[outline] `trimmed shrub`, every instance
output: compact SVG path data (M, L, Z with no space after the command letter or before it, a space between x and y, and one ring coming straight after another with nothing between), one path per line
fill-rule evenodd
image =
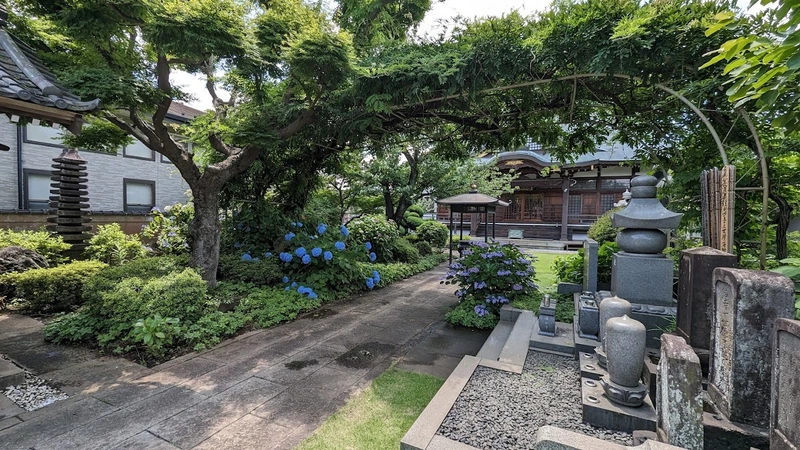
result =
M219 279L230 282L251 283L265 286L278 284L283 275L279 264L276 258L266 258L257 260L242 260L242 258L231 255L225 255L220 258L218 271Z
M415 247L416 247L420 255L421 256L425 256L429 255L433 253L433 250L431 244L425 241L420 241L415 243Z
M383 215L368 215L351 220L347 226L350 231L350 239L356 244L363 244L370 242L379 262L393 262L392 251L393 243L399 236L399 231L394 221L388 220Z
M62 263L67 262L67 258L62 253L70 249L71 245L64 242L60 236L53 235L46 231L16 231L0 229L0 248L11 246L16 246L28 249L34 251L42 256L51 265L56 265Z
M96 261L78 261L56 267L40 269L34 269L18 273L10 273L0 276L0 285L9 285L14 286L17 304L25 311L39 313L47 313L73 310L81 305L84 301L83 291L84 285L90 277L104 268L106 264Z
M424 221L423 217L424 213L424 208L418 205L410 205L404 213L403 217L408 227L413 230L420 226Z
M402 262L412 264L417 264L420 260L420 254L416 247L404 238L398 238L393 242L392 249L393 259L397 262Z
M449 235L449 230L447 226L434 220L427 220L417 227L417 235L421 241L428 242L431 246L440 248L446 246Z
M146 256L146 250L136 235L126 235L121 229L118 223L105 224L98 227L98 231L90 240L85 252L88 257L105 263L114 266L136 259Z
M612 215L617 212L621 211L625 207L619 207L607 211L598 218L590 227L587 233L588 237L596 241L601 245L606 242L614 242L617 234L621 229L612 227Z

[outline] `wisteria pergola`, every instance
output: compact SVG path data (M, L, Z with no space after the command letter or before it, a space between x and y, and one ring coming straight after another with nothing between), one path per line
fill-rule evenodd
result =
M492 214L492 239L495 239L496 217L496 206L508 206L508 203L496 198L480 193L474 188L468 193L461 194L438 200L437 203L450 206L449 220L450 242L452 242L453 232L453 212L460 213L460 242L463 237L463 217L464 213L475 213L484 215L484 234L485 242L488 242L488 215ZM453 252L452 245L450 245L449 254L449 262L452 263L452 256Z

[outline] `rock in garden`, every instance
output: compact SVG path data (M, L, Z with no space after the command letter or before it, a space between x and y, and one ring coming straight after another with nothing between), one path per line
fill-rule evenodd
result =
M42 268L48 268L49 266L45 259L40 255L34 251L16 246L11 246L0 249L0 275L11 272L23 272L31 269Z

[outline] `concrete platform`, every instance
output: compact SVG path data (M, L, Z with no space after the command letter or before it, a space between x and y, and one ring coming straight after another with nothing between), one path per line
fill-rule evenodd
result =
M574 355L575 349L573 338L573 333L571 332L572 326L561 322L556 322L556 329L555 336L546 336L539 334L539 325L537 320L534 325L533 331L531 335L529 344L531 349L538 350L542 350L570 357Z
M656 431L656 413L652 403L647 395L642 406L637 408L623 406L612 402L606 397L603 389L597 381L587 378L582 378L581 383L583 414L583 420L589 424L614 430L632 433L635 430L643 430Z
M8 387L23 384L25 379L25 371L6 359L0 359L0 391Z
M607 371L600 366L596 355L592 353L580 353L579 361L581 378L585 378L593 380L600 380L601 377L607 374Z
M578 317L576 313L573 319L572 329L574 346L575 350L575 354L576 360L579 353L588 353L593 354L595 348L601 343L595 340L582 338L579 333L578 328Z
M527 355L532 332L537 327L538 323L535 315L530 311L523 311L514 323L514 326L497 360L506 363L521 366L523 366Z

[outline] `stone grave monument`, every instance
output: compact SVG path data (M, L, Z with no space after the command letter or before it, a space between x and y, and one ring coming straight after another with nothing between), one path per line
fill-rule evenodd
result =
M648 331L647 347L658 348L660 332L668 326L676 314L675 303L673 296L673 262L662 253L667 244L667 235L664 231L675 229L679 226L682 215L667 210L656 197L656 177L646 175L635 177L631 182L631 191L632 197L627 207L613 215L612 220L613 226L623 228L617 235L616 241L621 251L613 255L611 289L613 294L632 303L632 318L642 322Z
M668 334L661 334L661 357L658 368L656 411L657 415L657 436L659 441L690 450L704 450L703 417L703 400L702 375L699 358L683 338Z
M598 242L588 238L583 245L584 253L583 276L583 291L592 293L597 292L598 288Z
M641 406L647 393L647 387L640 381L644 363L645 351L646 330L643 324L625 315L621 317L615 317L608 320L605 327L605 345L608 374L602 377L600 381L607 397L613 402L624 406L637 407Z
M795 450L800 449L800 321L784 319L778 319L775 324L775 332L773 349L770 436L770 449L775 450Z
M610 319L625 316L630 316L631 312L631 306L630 302L615 296L603 298L599 306L599 333L600 345L594 349L597 357L597 361L600 366L605 369L607 363L605 334L607 323Z
M557 301L551 298L549 294L545 294L540 304L538 320L538 334L552 337L556 335L556 323L555 316Z
M682 251L680 258L677 316L677 334L685 339L686 343L693 347L699 356L704 375L708 374L709 366L713 296L714 286L712 280L714 269L718 267L737 267L736 256L710 247L700 247Z

